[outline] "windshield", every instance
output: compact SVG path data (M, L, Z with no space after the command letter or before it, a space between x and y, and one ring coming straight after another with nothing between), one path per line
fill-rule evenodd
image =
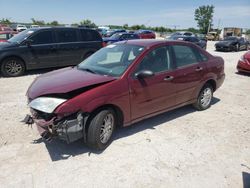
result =
M35 30L30 29L28 30L23 31L18 34L14 36L10 39L7 41L20 44L23 40L27 39L34 31Z
M228 37L223 40L225 41L230 41L237 40L237 38L235 37Z
M112 39L120 39L118 38L122 35L120 33L116 33L114 34L109 38Z
M132 45L124 44L120 44L118 45L110 45L104 48L103 48L88 58L78 65L78 69L88 71L94 73L108 76L119 77L123 74L134 60L141 54L145 47Z

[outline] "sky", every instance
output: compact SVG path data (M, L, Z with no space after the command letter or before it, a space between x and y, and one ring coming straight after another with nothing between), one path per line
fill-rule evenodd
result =
M84 19L89 19L98 25L121 25L126 24L130 25L139 24L143 24L147 26L162 26L170 28L184 28L197 27L197 23L194 19L194 12L197 7L204 5L215 5L215 10L213 22L214 28L233 27L250 28L250 0L184 0L125 0L121 1L115 0L106 0L102 1L98 0L89 0L85 1L81 0L0 0L0 18L8 18L13 21L22 22L31 22L31 18L48 22L56 20L60 23L69 24L79 22Z

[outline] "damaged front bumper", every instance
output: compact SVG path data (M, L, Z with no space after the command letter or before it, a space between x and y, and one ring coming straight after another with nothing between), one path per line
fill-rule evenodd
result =
M40 134L42 138L43 138L47 141L50 141L53 137L57 137L62 140L67 141L65 142L70 143L82 138L84 139L84 142L86 142L86 124L88 116L88 114L87 113L79 112L69 116L60 118L55 115L52 116L48 118L42 118L39 116L39 112L35 111L36 110L31 109L31 114L33 115L27 115L23 121L27 124L31 124L35 123Z

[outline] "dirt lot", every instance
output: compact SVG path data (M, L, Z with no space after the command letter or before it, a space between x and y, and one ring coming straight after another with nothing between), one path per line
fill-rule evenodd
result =
M244 52L234 52L228 53L214 52L214 42L209 42L208 51L215 55L223 56L225 64L226 79L223 86L215 93L213 105L206 111L198 112L189 106L178 109L147 120L130 127L121 129L116 133L114 142L102 153L93 153L80 142L81 141L68 145L60 141L54 141L48 145L41 141L35 127L29 128L19 122L29 112L26 103L25 93L32 80L37 76L38 72L31 72L24 76L17 78L0 78L0 161L0 187L116 187L193 187L201 187L205 188L218 187L243 187L244 181L247 188L250 184L250 86L250 76L235 74L237 61Z

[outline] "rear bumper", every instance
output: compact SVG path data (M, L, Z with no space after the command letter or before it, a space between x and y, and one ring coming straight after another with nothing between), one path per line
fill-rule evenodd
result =
M220 87L222 87L220 86L224 83L225 77L225 73L223 73L217 80L217 82L216 87L217 85L216 89L218 89Z

